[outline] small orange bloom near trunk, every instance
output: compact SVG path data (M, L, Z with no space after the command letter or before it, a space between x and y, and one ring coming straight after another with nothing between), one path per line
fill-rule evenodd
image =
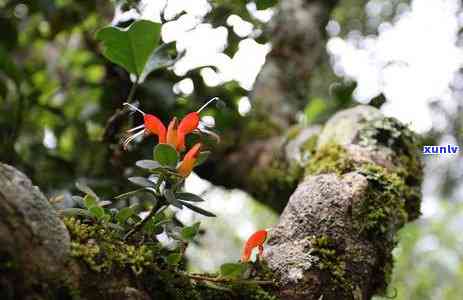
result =
M245 243L244 245L243 252L241 258L241 262L247 262L250 260L253 249L257 247L259 252L257 255L262 256L264 250L263 245L267 238L268 233L267 230L259 230L252 234Z

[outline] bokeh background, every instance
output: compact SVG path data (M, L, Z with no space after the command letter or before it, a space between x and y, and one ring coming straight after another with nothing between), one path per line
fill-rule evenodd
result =
M131 79L122 69L104 60L94 33L107 24L123 25L140 18L163 22L162 42L176 41L177 51L186 53L173 67L152 73L137 91L136 98L145 111L154 112L164 120L195 109L207 99L218 95L225 103L225 107L208 109L202 120L217 129L226 141L226 132L239 127L252 109L249 93L271 47L266 26L278 7L278 1L264 1L270 7L259 11L254 1L236 0L82 1L60 0L13 1L0 0L0 161L12 164L26 173L50 198L75 192L74 181L84 180L101 194L112 195L127 190L127 178L136 172L132 162L143 157L150 157L152 140L142 141L124 153L118 144L121 129L134 120L116 115L129 92ZM360 103L369 103L381 108L385 114L396 117L424 136L429 144L463 144L463 60L462 43L463 13L461 0L341 0L335 8L325 30L327 40L321 62L312 76L305 108L296 118L306 124L322 123L337 110ZM463 153L456 155L425 157L425 179L423 185L422 218L401 230L399 244L394 253L396 261L389 295L401 299L463 299ZM242 191L225 189L193 175L187 181L187 189L200 194L207 200L204 207L218 215L214 220L204 219L187 211L177 212L179 219L188 224L201 219L204 231L199 243L188 249L190 269L212 271L224 262L238 259L242 242L254 229L270 227L278 221L278 213Z

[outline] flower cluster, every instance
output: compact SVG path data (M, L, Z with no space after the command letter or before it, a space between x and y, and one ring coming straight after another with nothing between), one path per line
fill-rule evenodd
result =
M128 102L123 104L136 112L142 114L144 123L140 125L128 130L129 135L123 142L124 149L127 149L129 143L139 136L146 136L153 135L158 137L159 144L167 144L173 147L177 151L181 151L185 150L185 140L187 135L194 132L199 132L198 128L200 119L199 113L212 102L219 98L213 98L196 111L189 113L179 122L175 116L168 125L167 129L159 118L152 114L148 114ZM177 168L178 174L183 177L187 177L191 172L195 164L201 149L201 143L197 143L187 152Z

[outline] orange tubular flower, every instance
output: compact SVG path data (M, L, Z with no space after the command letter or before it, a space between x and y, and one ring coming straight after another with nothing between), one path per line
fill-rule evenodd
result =
M178 151L185 150L185 140L186 136L198 128L200 118L199 113L208 105L212 102L218 99L217 97L210 100L195 112L192 112L186 115L177 126L177 119L174 117L170 122L167 131L160 119L151 114L147 114L138 108L131 104L126 102L123 105L129 106L131 109L142 114L144 118L144 124L131 129L126 132L131 133L123 142L124 149L126 149L129 143L137 137L143 134L150 134L158 136L159 143L166 143L172 145Z
M190 174L194 167L201 147L201 143L197 143L186 153L182 161L177 169L178 174L183 177L187 177Z
M198 128L200 117L199 118L199 113L211 103L214 101L218 100L218 97L214 97L208 101L201 107L195 112L192 112L186 115L181 121L178 127L177 140L178 138L177 150L181 151L185 149L185 139L186 135L192 132L196 129Z
M165 143L166 141L166 129L165 127L159 119L153 115L147 113L144 117L144 125L145 131L149 134L157 135L159 140L159 143Z
M174 117L169 124L167 131L166 141L167 143L177 149L178 141L177 135L178 137L177 128L177 121L176 117Z
M252 252L255 247L258 247L259 255L260 256L262 256L264 250L263 245L266 239L268 234L267 230L259 230L252 234L245 243L244 245L243 252L241 258L241 262L248 262L250 259Z
M122 104L128 106L133 110L142 114L144 119L144 124L141 125L128 130L126 132L131 134L123 141L123 145L124 149L127 149L128 144L136 138L141 135L146 134L150 134L157 135L160 143L166 143L166 129L159 118L151 114L147 114L136 107L129 103Z
M190 133L198 127L199 123L199 113L197 112L192 112L188 114L187 114L181 121L178 127L177 134L177 150L184 150L185 148L185 139L186 135Z

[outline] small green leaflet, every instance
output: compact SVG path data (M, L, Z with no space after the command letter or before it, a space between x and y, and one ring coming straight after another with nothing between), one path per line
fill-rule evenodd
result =
M75 183L76 188L83 193L91 196L97 200L99 200L99 198L93 190L84 183L80 181L79 181Z
M98 206L98 203L96 199L92 196L88 194L83 198L83 203L86 208L89 209L95 206Z
M204 152L200 152L199 154L195 165L198 166L205 162L211 153L210 151L202 151Z
M136 162L136 166L137 166L144 169L155 169L160 167L160 164L158 162L151 160L140 160Z
M178 159L178 154L176 150L171 146L167 144L157 144L153 152L154 159L162 165L166 166L175 167L176 167Z
M128 178L129 181L137 185L144 187L152 187L154 184L150 181L147 179L143 177L132 177Z
M67 208L60 211L66 216L77 216L92 217L91 213L88 210L79 208Z
M200 225L200 222L197 222L191 226L186 227L182 228L181 233L180 232L182 239L189 241L192 241L197 234L198 234Z
M120 224L124 224L128 218L129 219L133 214L134 216L135 212L132 207L124 207L117 213L116 218L117 222Z
M241 278L242 276L246 271L248 267L246 264L236 263L224 263L220 268L220 272L223 277L234 278Z
M97 206L93 206L88 209L92 216L99 220L103 218L105 215L104 209L101 207Z
M256 4L257 10L262 10L267 9L274 6L278 3L278 0L256 0Z
M175 193L176 200L177 199L192 202L204 202L204 199L194 194L186 192Z
M169 255L168 254L167 259L166 258L168 264L174 266L180 263L182 257L180 253L173 253Z
M168 203L180 209L182 209L182 202L177 200L175 197L174 193L170 189L166 189L164 192L165 199L166 199Z
M184 56L185 52L180 53L174 58L171 57L169 52L175 51L176 43L171 41L170 43L166 43L157 48L151 55L148 60L146 64L143 72L140 76L140 82L143 82L148 75L152 72L159 69L168 67L173 65L177 61Z
M216 215L199 207L198 207L187 202L181 200L177 202L179 202L188 208L196 212L205 216L212 217L216 217Z
M103 28L96 33L96 38L102 42L103 50L103 55L112 62L125 68L130 73L134 74L138 77L142 74L149 58L158 45L160 38L161 24L145 20L139 20L132 23L128 28L119 28L114 26L110 26Z

